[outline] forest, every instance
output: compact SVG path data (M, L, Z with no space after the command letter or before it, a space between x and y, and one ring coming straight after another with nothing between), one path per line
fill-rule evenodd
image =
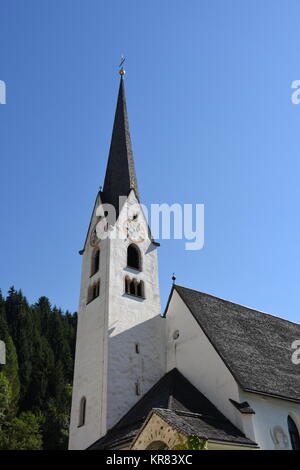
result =
M60 450L67 449L76 336L77 313L64 312L55 306L52 307L48 298L43 296L35 304L30 305L22 292L11 287L5 299L0 290L0 339L6 342L6 364L0 367L0 450Z

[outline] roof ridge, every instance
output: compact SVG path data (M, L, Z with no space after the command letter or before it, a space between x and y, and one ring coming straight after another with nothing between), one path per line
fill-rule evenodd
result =
M290 323L294 325L300 326L300 324L292 321L273 314L256 309L230 300L210 294L190 288L176 284L174 284L174 288L176 289L178 287L187 290L210 297L241 307L252 311L258 313L284 321Z
M186 411L178 409L169 410L173 412L174 412L179 415L185 417L183 416L192 417L206 418L213 420L221 422L227 421L231 421L223 414L213 405L216 409L218 411L218 415L217 417L206 413L201 413Z

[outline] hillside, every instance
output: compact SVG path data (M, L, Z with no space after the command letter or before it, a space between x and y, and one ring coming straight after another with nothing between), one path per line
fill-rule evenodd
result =
M17 291L12 287L9 291L6 299L0 294L0 338L6 342L6 355L7 363L0 370L0 449L18 449L22 450L31 449L67 449L68 433L75 348L77 317L76 313L63 312L57 307L52 307L47 297L41 297L36 304L30 305L21 291Z

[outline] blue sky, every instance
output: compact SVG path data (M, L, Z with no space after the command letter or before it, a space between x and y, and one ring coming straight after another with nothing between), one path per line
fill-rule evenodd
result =
M1 183L0 190L2 229L0 233L1 258L0 285L5 294L11 284L23 290L32 303L41 295L47 295L52 303L75 312L78 304L81 262L78 251L82 246L96 192L103 181L109 147L119 79L117 68L121 54L126 56L126 92L132 138L141 195L144 203L205 203L205 245L203 250L195 252L184 250L184 240L162 240L159 250L159 270L163 307L171 285L171 275L175 270L178 283L299 322L300 238L299 137L300 107L291 103L291 82L300 78L299 46L300 42L299 16L300 6L298 1L260 0L126 0L2 0L0 22L0 77L7 85L7 104L0 106Z

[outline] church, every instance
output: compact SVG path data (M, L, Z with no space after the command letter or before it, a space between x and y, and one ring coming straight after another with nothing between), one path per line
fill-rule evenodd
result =
M129 129L124 83L124 71L121 67L119 90L104 184L96 197L83 249L79 252L82 256L82 267L69 443L70 450L154 450L184 448L189 439L196 439L206 450L245 450L300 449L300 365L292 361L292 343L300 339L300 325L175 283L175 278L166 307L161 308L157 256L159 245L153 238L142 210ZM109 218L108 206L115 208L115 220ZM122 229L126 232L124 237L108 236ZM137 240L136 233L142 227L142 235Z

